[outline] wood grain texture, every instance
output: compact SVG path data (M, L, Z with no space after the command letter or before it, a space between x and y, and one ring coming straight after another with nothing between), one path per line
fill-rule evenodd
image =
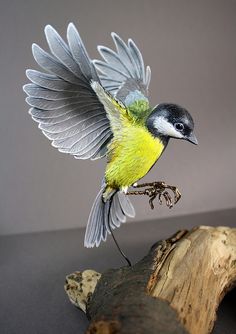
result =
M124 267L117 269L110 269L100 276L95 275L93 271L90 277L77 272L67 277L66 291L72 303L81 309L81 304L87 306L82 308L91 320L87 334L98 333L143 333L147 334L158 333L176 333L205 334L211 332L216 318L216 312L220 302L224 296L236 283L236 229L231 229L227 227L211 227L201 226L190 231L180 231L168 239L157 242L143 259L131 267ZM92 290L86 286L93 286ZM84 276L86 280L80 280ZM83 296L83 302L79 299ZM91 283L94 278L96 282ZM75 278L79 275L79 280Z

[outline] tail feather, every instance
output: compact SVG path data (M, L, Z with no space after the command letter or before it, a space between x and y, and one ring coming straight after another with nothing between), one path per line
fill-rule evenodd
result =
M114 209L117 219L120 223L125 223L126 219L126 218L121 208L120 202L118 197L119 195L118 193L118 196L114 196L114 201L113 199L114 203ZM117 226L118 227L121 225Z
M120 227L121 223L126 223L126 216L131 217L135 217L135 212L133 207L128 197L123 192L119 191L114 191L108 200L104 201L103 196L105 185L103 186L97 195L90 213L86 230L84 242L85 247L89 248L100 245L101 241L106 241L107 236L108 232L110 235L110 228L115 229L116 227Z
M119 202L120 202L120 206L125 216L127 216L133 218L135 217L135 211L133 206L128 196L127 196L122 192L118 192Z

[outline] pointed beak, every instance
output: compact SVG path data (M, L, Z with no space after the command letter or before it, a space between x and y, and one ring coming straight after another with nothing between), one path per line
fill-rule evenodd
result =
M198 141L194 133L192 132L189 137L188 137L185 139L192 143L196 145L198 145Z

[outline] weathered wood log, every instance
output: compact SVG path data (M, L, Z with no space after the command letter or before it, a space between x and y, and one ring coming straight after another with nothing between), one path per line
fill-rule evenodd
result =
M77 272L67 276L65 289L72 303L85 312L91 321L86 333L90 334L94 333L113 334L123 333L127 334L142 333L180 334L184 333L197 334L211 333L216 317L216 312L220 302L224 296L236 283L236 230L225 227L210 227L202 226L189 231L179 231L171 238L156 243L150 250L147 256L131 267L123 267L119 269L111 269L102 274L91 271Z

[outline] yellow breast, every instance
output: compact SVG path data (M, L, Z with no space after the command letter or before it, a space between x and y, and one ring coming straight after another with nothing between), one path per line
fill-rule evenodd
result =
M115 137L112 141L109 148L110 152L109 159L106 170L106 181L108 185L114 188L119 188L132 185L144 176L145 176L150 169L160 156L164 148L163 143L158 138L154 138L147 129L142 126L132 126L123 129L119 136Z

